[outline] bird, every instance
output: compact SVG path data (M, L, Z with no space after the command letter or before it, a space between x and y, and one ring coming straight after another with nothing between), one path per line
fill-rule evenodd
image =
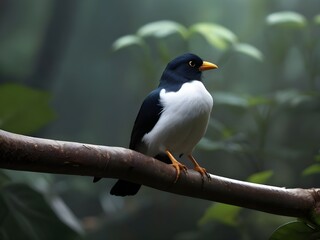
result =
M213 104L213 98L206 89L202 81L202 72L211 69L218 69L217 65L203 60L198 56L192 53L186 53L175 58L168 63L160 78L160 82L157 88L149 93L143 102L137 115L131 134L129 148L172 165L176 171L175 183L179 178L181 171L187 172L187 167L176 159L175 155L181 156L184 155L188 157L194 165L194 169L201 174L202 178L206 177L211 179L205 168L200 167L192 154L195 147L205 133L207 128ZM118 196L126 196L135 195L139 190L142 185L119 179L111 189L110 194ZM98 181L101 178L95 177L94 182Z

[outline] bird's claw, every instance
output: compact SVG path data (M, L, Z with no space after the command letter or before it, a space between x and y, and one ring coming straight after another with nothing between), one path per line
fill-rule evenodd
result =
M184 165L178 162L175 162L171 164L176 170L176 177L174 181L174 183L176 183L180 175L181 170L183 170L186 174L187 172L187 167Z
M203 180L204 180L204 176L205 176L207 177L209 181L211 181L211 177L210 175L206 170L206 169L199 166L195 166L194 170L200 173Z

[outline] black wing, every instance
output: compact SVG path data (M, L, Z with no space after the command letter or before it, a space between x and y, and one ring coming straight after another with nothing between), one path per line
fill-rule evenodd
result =
M161 114L162 108L160 104L159 97L160 89L156 89L149 94L146 98L142 104L134 124L133 129L131 134L131 138L129 146L130 149L140 151L142 150L141 146L142 142L141 141L143 137L146 133L150 132L155 125L159 119ZM110 194L120 196L135 195L140 189L141 185L123 180L119 179L116 183L111 189Z
M131 135L131 139L130 141L129 148L133 150L138 150L139 146L144 135L152 130L155 125L159 119L161 114L162 108L162 107L159 100L160 98L159 94L161 89L159 88L151 92L146 98L142 104L138 114L135 121Z

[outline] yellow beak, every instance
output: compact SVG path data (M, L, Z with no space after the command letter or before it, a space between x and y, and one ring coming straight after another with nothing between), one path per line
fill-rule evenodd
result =
M199 68L200 71L204 71L212 69L217 69L218 67L218 66L212 63L205 61L203 61L203 63Z

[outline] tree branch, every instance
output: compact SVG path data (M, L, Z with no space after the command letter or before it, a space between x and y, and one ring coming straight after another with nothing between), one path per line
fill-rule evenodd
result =
M207 178L203 181L199 173L188 169L187 174L182 173L174 185L174 181L176 174L175 169L169 165L134 151L125 148L102 146L71 142L58 141L24 136L0 130L0 168L16 170L62 174L92 176L108 178L120 178L141 184L164 191L192 197L225 203L253 209L274 214L311 219L316 215L320 216L320 189L289 189L245 182L212 175L209 182Z

